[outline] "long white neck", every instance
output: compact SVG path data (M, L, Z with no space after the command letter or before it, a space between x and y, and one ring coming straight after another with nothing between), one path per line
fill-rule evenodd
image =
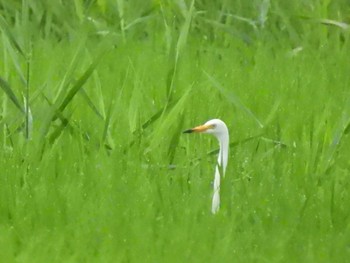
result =
M215 170L213 189L212 209L212 213L214 214L218 212L220 207L220 186L221 176L220 174L222 170L222 175L224 178L228 160L229 136L228 131L225 133L221 134L217 137L219 141L220 147L217 164Z
M220 137L218 137L220 148L218 156L218 164L221 168L223 172L223 175L221 176L225 176L225 173L228 161L229 140L229 136L228 132L227 133L223 133Z

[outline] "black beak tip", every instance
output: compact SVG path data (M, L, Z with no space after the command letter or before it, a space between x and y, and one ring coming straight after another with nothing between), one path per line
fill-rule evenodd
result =
M192 133L194 131L192 129L188 129L188 130L183 131L183 133Z

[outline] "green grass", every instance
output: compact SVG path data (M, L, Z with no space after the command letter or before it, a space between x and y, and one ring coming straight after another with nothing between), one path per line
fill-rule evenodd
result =
M347 26L349 6L346 1L301 4L297 1L158 1L75 1L70 4L57 1L4 1L0 4L0 262L346 262L350 256L349 192L350 180L350 94L349 31ZM222 183L222 206L219 214L211 215L211 195L217 145L216 139L208 135L186 135L182 131L213 118L222 118L230 129L231 146L227 174Z

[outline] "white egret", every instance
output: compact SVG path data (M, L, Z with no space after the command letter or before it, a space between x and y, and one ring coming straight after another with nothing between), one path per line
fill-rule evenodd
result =
M218 139L220 147L217 163L215 170L215 174L213 186L212 212L214 214L218 212L220 205L220 181L221 177L220 172L224 178L228 160L229 138L229 134L228 129L225 123L219 119L213 119L208 121L203 125L198 126L194 128L184 131L184 133L200 132L212 134Z

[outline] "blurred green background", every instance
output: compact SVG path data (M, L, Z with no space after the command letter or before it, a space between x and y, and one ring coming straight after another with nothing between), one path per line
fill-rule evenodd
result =
M0 262L347 262L350 257L350 190L350 88L349 37L350 3L345 0L327 1L211 0L146 1L136 0L12 1L0 0ZM222 209L214 216L210 211L213 179L218 142L210 135L185 135L182 131L213 118L221 118L229 126L231 143L228 169L221 188Z

